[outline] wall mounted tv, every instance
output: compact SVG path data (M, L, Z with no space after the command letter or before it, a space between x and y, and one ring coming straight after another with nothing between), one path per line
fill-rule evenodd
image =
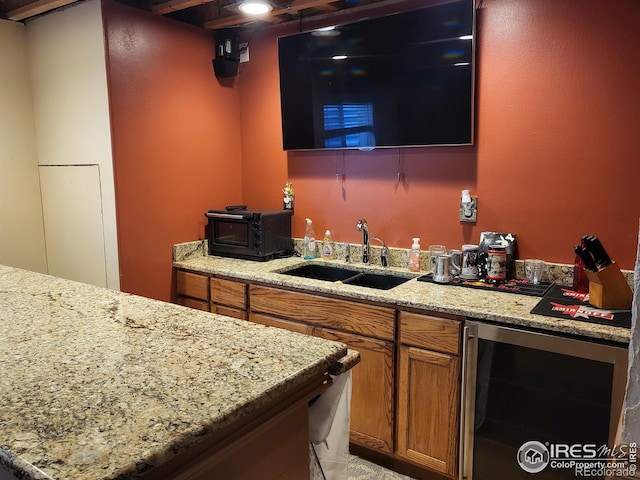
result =
M321 29L278 38L278 45L283 141L284 150L338 149L349 148L369 149L383 147L473 144L474 90L474 0L454 0L414 10L337 26L330 30Z

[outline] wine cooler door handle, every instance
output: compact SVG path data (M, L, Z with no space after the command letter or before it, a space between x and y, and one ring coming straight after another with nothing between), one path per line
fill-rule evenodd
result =
M467 321L463 330L461 386L460 404L460 435L459 458L459 480L472 480L473 471L473 450L475 411L475 403L477 368L477 346L478 342L477 333L477 325L473 322Z

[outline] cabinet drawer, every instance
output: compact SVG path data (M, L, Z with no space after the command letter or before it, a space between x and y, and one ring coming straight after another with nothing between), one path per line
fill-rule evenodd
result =
M250 292L251 310L279 316L313 325L335 329L383 339L394 340L394 333L395 309L359 303L344 300L266 287L251 285Z
M247 314L246 310L238 309L230 307L223 306L221 305L211 304L211 311L217 314L231 317L243 320L247 320Z
M209 277L202 275L181 271L177 271L176 277L177 291L178 294L207 301L209 300L208 296L209 284Z
M192 298L179 296L177 299L177 304L188 307L205 311L209 311L209 302Z
M425 348L431 350L458 355L460 352L461 321L410 312L402 311L399 314L400 343Z
M313 327L302 323L294 322L289 321L267 315L252 312L250 318L252 322L284 329L309 335L313 334Z
M240 282L213 277L210 281L210 295L211 301L217 304L225 305L240 309L246 309L246 284Z

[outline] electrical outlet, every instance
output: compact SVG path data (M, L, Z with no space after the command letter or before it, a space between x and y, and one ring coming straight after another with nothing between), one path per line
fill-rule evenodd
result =
M470 222L472 223L477 222L477 207L478 197L470 197L472 202L460 202L460 209L459 214L461 222Z

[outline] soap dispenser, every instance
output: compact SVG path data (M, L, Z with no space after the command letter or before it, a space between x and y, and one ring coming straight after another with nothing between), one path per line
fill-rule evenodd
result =
M333 242L331 232L328 228L324 234L322 249L322 255L323 259L327 260L331 260L333 257Z
M316 241L315 234L312 221L310 218L306 218L306 226L305 235L303 241L303 259L316 259Z
M411 247L409 258L409 267L410 271L416 272L420 272L420 238L417 237L412 239L413 243Z

